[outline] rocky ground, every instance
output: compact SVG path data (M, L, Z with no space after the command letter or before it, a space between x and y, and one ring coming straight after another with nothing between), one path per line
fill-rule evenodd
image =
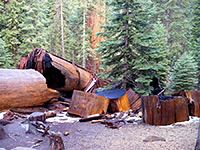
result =
M52 131L59 135L62 139L66 150L99 150L103 149L108 150L120 150L124 149L133 150L184 150L194 150L197 140L199 124L199 118L194 117L188 121L174 124L166 126L158 126L148 125L141 122L142 121L126 124L122 123L122 126L118 129L114 129L105 127L105 124L86 122L78 122L76 118L71 122L70 121L61 123L63 121L57 122L55 120L51 120L45 124L50 125L50 131ZM42 134L36 131L30 133L26 133L26 123L21 123L25 119L19 118L13 120L11 124L9 124L2 126L7 134L6 138L0 141L0 150L4 148L4 149L9 150L13 149L17 150L16 146L17 147L23 147L22 150L26 147L38 150L51 150L50 141L49 137L47 135L43 137L41 136ZM69 131L69 135L65 136L64 133Z

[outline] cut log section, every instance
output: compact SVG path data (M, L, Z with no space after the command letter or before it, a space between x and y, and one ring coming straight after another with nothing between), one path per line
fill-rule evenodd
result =
M69 108L68 113L77 115L82 117L86 117L93 114L98 114L107 113L108 103L109 105L109 99L101 96L96 95L96 94L84 92L82 91L74 90L70 104Z
M47 52L45 50L37 48L38 49L35 49L31 52L25 57L21 58L20 62L18 65L18 69L34 69L40 72L46 78L48 87L54 89L64 91L71 92L74 90L83 90L88 91L93 88L97 84L95 84L97 81L96 77L85 69L72 63L71 62L52 54Z
M58 98L60 94L59 93L58 91L47 88L46 81L44 77L38 72L31 69L27 70L11 69L0 69L0 110L4 109L22 107L26 107L37 106L42 105L53 98Z
M130 106L133 111L134 112L138 111L141 107L141 100L140 96L136 93L130 88L127 92L129 102Z
M168 125L177 122L185 121L189 120L189 114L188 105L188 101L182 97L175 97L174 99L168 100L162 101L164 100L159 100L158 96L145 96L143 97L142 98L142 104L143 122L145 123L153 125Z
M121 89L114 89L110 90L106 90L101 92L96 93L97 95L105 97L111 100L110 101L108 108L108 112L112 113L117 112L126 111L130 110L130 106L127 93L125 90Z
M185 92L187 98L188 97L190 100L190 104L193 104L194 110L193 115L197 117L200 117L200 91L187 91L189 92Z

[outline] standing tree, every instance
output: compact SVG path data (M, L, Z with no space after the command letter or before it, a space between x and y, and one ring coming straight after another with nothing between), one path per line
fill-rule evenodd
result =
M194 60L192 56L187 53L184 53L175 63L172 69L172 78L171 80L173 84L171 88L176 92L179 91L187 91L194 90L197 83L198 83L197 76L197 68L198 68L197 64Z
M198 64L198 82L200 85L200 1L197 1L196 5L195 3L195 8L194 15L192 23L193 23L192 36L192 52L195 60Z
M110 68L107 74L112 79L116 79L119 81L123 81L123 87L125 90L128 86L134 88L135 91L143 95L148 95L152 89L149 86L150 83L157 70L157 62L155 62L152 52L156 50L158 47L151 46L152 36L149 31L153 29L152 28L151 18L153 18L154 12L154 7L150 1L144 3L133 0L124 0L118 1L112 0L108 3L113 9L114 15L111 21L110 25L104 25L105 32L103 34L105 38L105 42L101 42L101 47L96 51L102 53L103 57L104 66L109 66Z

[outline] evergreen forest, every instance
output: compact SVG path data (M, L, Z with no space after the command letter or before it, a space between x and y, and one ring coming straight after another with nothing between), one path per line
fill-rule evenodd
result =
M35 48L42 48L49 52L64 58L95 73L100 78L112 81L112 85L118 85L119 87L127 90L131 88L140 95L149 95L154 88L150 85L154 77L159 79L160 85L164 88L170 85L169 92L173 92L193 90L200 90L200 0L103 0L13 0L0 0L0 68L6 68L11 69L16 67L19 62L20 58L25 56Z

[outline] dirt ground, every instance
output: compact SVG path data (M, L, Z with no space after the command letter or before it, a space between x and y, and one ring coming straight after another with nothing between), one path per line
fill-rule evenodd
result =
M66 150L125 150L194 150L197 139L198 134L199 122L199 118L193 119L189 121L166 126L157 126L149 125L142 123L129 123L117 129L106 128L104 124L87 122L61 123L46 123L50 126L50 130L55 132L61 136L63 140L64 144ZM41 137L42 134L36 131L32 133L26 133L26 125L20 123L25 119L14 119L12 124L9 124L5 126L2 126L6 132L10 136L5 139L0 141L0 149L3 148L7 150L11 150L13 148L21 146L22 147L33 147L37 150L51 150L49 136ZM142 141L151 136L156 136L164 138L167 141L154 141L148 142ZM69 135L65 136L64 135L65 132L69 132Z

